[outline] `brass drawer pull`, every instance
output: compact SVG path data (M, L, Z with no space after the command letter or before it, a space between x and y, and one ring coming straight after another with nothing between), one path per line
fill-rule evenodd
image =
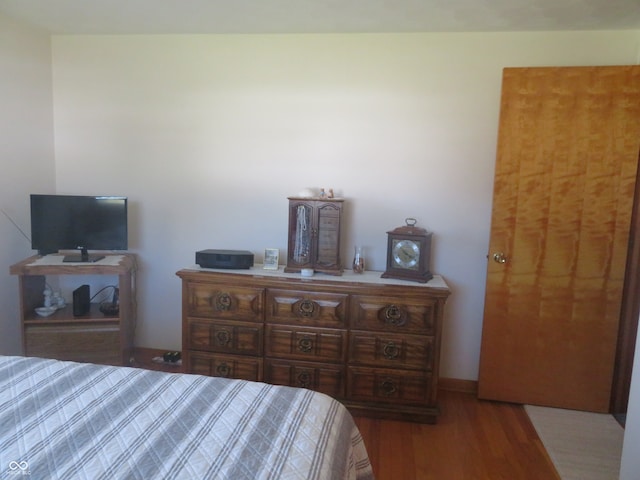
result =
M397 359L400 353L400 348L393 342L388 342L383 348L383 354L385 358L389 360L393 360Z
M399 307L393 304L391 304L384 309L384 322L390 325L399 326L404 325L405 321L405 314L403 310Z
M392 379L387 379L382 382L380 386L383 394L387 396L389 396L395 393L397 389L396 388L395 384Z
M314 301L308 300L303 300L299 305L298 310L298 314L303 317L309 317L313 316L315 309L316 305Z
M231 335L229 331L225 329L226 330L221 330L217 332L215 336L216 340L216 344L219 346L227 346L231 341Z
M230 294L225 292L221 292L216 295L215 300L215 309L218 311L227 311L231 309L232 303L232 299Z
M306 353L308 353L312 351L313 347L313 340L307 337L304 337L298 341L298 348L301 352Z
M297 376L297 386L303 388L309 388L311 384L311 374L307 371L301 371Z
M225 377L229 377L231 373L231 369L227 363L223 363L219 365L218 365L216 369L216 373L218 376Z

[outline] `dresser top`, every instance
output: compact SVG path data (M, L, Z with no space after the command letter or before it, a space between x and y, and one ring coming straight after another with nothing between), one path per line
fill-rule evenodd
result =
M284 266L280 265L277 270L273 269L264 269L262 264L256 264L252 267L248 269L219 269L203 268L196 264L188 267L177 273L180 277L182 272L186 273L191 272L199 272L204 273L208 272L251 276L256 278L277 279L292 279L310 283L318 282L319 283L330 282L341 283L355 283L377 285L382 286L386 285L420 287L449 291L449 288L442 276L438 275L434 275L432 279L425 283L421 283L404 280L388 278L380 278L383 272L377 271L366 271L360 274L355 273L350 270L345 270L341 276L317 273L310 277L303 276L299 273L288 273L284 272Z

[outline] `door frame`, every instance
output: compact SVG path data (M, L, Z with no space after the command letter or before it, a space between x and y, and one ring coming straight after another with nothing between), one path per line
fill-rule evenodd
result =
M640 311L640 238L637 238L640 234L640 152L639 154L639 165L637 173L629 237L629 244L627 253L625 277L623 287L622 302L619 327L610 405L610 414L625 414L627 410L638 326Z

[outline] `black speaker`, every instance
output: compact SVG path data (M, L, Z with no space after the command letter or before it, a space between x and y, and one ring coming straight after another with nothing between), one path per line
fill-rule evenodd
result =
M85 284L79 287L73 291L73 316L82 316L88 313L90 309L90 286Z
M249 251L225 250L208 249L196 252L196 263L202 268L225 269L250 269L253 265L254 261L254 257L253 253Z

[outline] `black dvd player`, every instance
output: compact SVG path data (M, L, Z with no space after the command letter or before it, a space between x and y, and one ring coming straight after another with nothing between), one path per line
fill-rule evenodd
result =
M207 249L196 252L196 264L203 268L226 269L248 269L253 266L254 260L254 256L252 252L248 251Z

